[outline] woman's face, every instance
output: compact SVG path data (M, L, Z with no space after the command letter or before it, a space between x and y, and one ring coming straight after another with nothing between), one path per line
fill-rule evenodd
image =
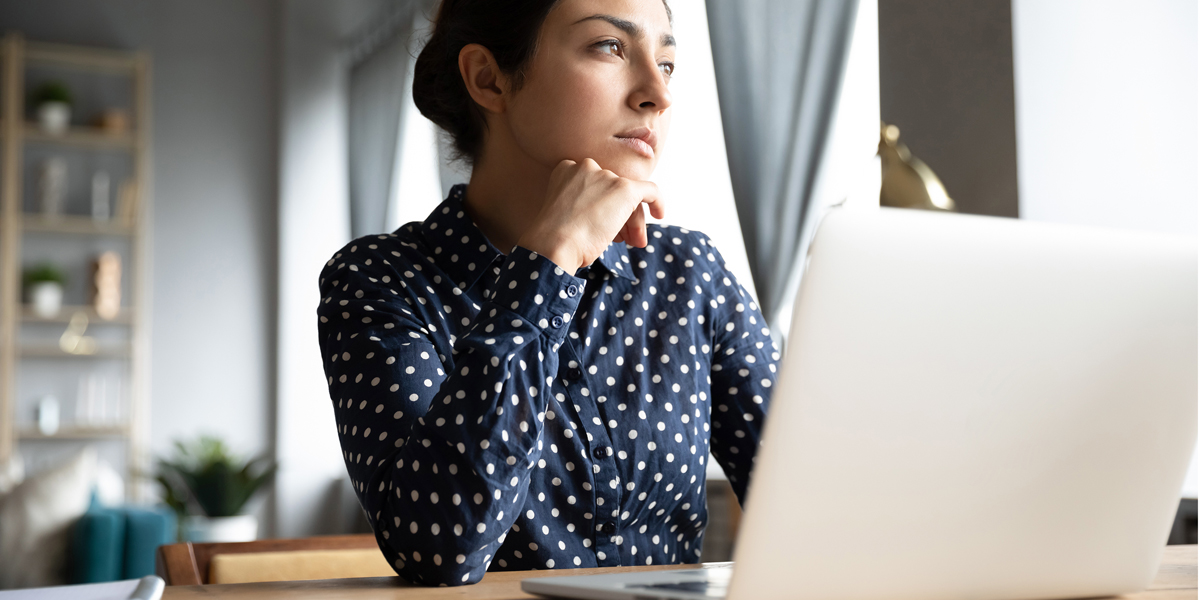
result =
M621 176L641 180L647 179L654 169L665 146L670 119L671 96L668 88L675 52L670 22L662 0L562 0L552 9L541 28L537 50L527 66L524 84L509 100L507 121L517 145L536 161L552 169L562 159L581 160L590 157L602 167Z

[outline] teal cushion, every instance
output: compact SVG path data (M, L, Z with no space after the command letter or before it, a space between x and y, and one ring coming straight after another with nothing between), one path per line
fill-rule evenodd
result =
M69 564L69 582L74 583L93 583L120 580L122 576L126 551L126 517L120 511L100 506L93 501L92 505L78 521L73 528Z
M69 557L70 563L69 582L74 583L93 583L140 578L155 573L155 555L159 545L174 543L176 538L176 518L173 511L165 507L132 506L110 507L101 506L93 493L91 506L73 527Z
M158 546L176 542L176 518L172 511L164 507L135 507L127 506L122 509L125 519L124 565L122 579L133 579L155 574L155 557Z

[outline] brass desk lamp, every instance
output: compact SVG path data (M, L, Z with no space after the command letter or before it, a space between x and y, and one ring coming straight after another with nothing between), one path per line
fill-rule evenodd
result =
M900 132L898 126L881 123L881 137L878 148L882 166L882 181L880 199L880 206L948 211L956 211L956 205L948 195L941 181L927 165L912 155L906 146L899 141Z

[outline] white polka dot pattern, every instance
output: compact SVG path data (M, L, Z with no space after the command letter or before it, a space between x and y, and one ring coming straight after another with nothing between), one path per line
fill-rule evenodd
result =
M723 259L705 235L675 227L650 225L647 249L612 244L594 264L571 275L543 257L517 246L507 257L489 243L464 213L461 186L457 186L424 223L411 223L391 234L359 238L335 254L321 273L320 342L344 460L362 506L385 555L400 576L415 583L457 585L479 581L485 571L698 562L706 522L704 464L710 450L730 478L739 500L743 498L780 358L757 306L725 267Z

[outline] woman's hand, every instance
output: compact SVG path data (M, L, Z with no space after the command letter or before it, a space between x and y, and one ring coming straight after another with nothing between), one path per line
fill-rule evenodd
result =
M648 244L642 204L647 204L653 217L662 219L665 215L664 204L654 183L623 178L610 171L602 169L592 158L581 161L562 160L551 173L546 199L538 216L518 241L518 245L543 255L571 274L577 269L590 264L613 242L622 242L642 248Z

